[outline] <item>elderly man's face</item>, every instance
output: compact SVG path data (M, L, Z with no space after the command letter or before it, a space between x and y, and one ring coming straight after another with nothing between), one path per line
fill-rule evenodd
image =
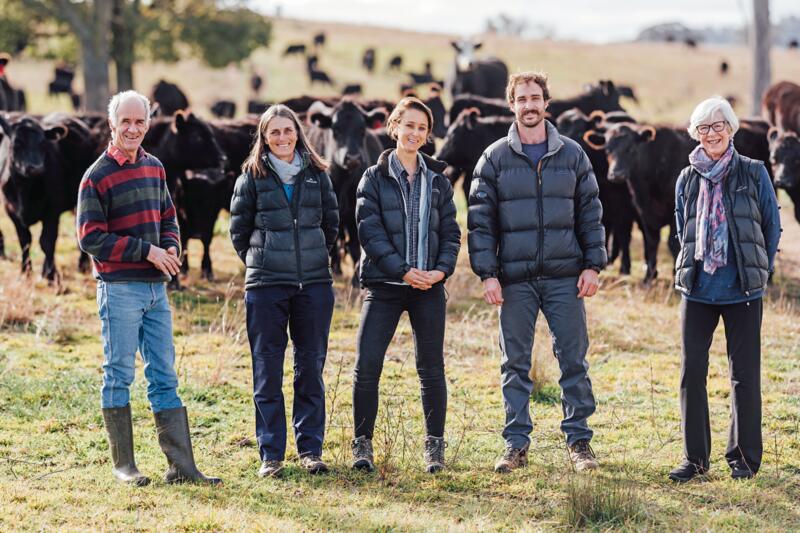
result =
M700 142L704 149L711 159L717 160L724 154L728 147L731 135L731 127L725 119L721 111L717 110L707 119L697 125L697 132Z
M139 148L149 127L149 123L145 108L142 102L136 98L127 98L121 102L117 111L117 121L116 125L109 119L112 136L112 140L113 144L129 155L133 161Z

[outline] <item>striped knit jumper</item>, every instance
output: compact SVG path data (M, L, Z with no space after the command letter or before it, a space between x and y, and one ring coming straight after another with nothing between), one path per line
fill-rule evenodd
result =
M180 240L175 208L167 188L165 170L158 159L139 148L135 162L129 161L127 155L112 144L84 174L79 189L77 216L77 231L80 249L92 256L95 277L106 282L169 282L169 276L163 273L147 260L151 244L167 249L174 246L180 252Z

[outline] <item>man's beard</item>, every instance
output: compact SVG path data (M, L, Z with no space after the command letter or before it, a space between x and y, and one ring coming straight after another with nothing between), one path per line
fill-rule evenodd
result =
M535 113L527 112L529 113L523 114L519 121L521 125L527 128L532 128L537 126L541 123L544 118L544 113Z

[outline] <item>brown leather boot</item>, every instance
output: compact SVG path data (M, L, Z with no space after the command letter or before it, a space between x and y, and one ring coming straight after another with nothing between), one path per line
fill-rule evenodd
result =
M113 474L117 480L136 486L144 486L150 483L150 479L142 474L135 464L130 404L124 407L116 408L106 408L102 409L103 416L113 463Z
M221 479L213 477L207 477L198 470L195 463L189 429L187 413L185 407L179 407L158 412L154 414L160 447L167 458L169 466L164 478L167 483L195 482L215 485L221 483Z

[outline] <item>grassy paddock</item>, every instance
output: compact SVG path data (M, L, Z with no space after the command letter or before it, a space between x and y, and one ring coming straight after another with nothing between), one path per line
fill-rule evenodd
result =
M192 271L185 292L172 294L180 393L189 410L197 459L202 470L225 478L224 487L167 486L157 479L167 465L158 448L140 365L132 396L138 463L156 482L144 489L132 489L113 482L99 404L102 356L93 281L77 274L73 216L63 215L57 261L62 277L59 288L18 274L19 251L9 218L0 216L11 261L0 261L0 530L163 530L167 531L270 530L537 530L606 529L787 531L800 529L800 321L800 228L784 208L784 232L775 284L767 297L763 329L764 465L755 481L733 483L723 460L730 398L722 327L713 341L708 386L713 427L712 469L707 481L678 487L666 480L666 474L682 454L677 393L679 366L678 300L666 275L672 268L663 245L659 267L662 277L649 289L641 288L641 240L634 239L634 275L619 278L616 265L602 274L603 292L587 302L591 345L589 360L599 410L589 421L597 434L593 443L603 468L586 477L573 473L559 430L558 367L553 357L545 321L540 319L534 351L537 387L532 406L535 423L529 469L502 477L490 471L502 448L503 409L500 394L496 311L485 305L463 249L456 274L448 281L449 301L446 359L449 392L447 470L436 477L422 473L423 428L410 325L403 318L386 358L375 441L379 472L370 476L348 470L352 418L351 391L359 302L341 280L336 283L337 299L325 372L328 422L324 455L334 469L331 475L310 478L293 465L293 438L289 443L290 465L285 480L258 479L258 456L253 435L250 362L242 306L242 269L226 237L228 218L221 219L212 249L218 281L209 284L198 279L200 244L191 241ZM551 71L556 94L576 92L582 82L606 76L636 85L643 103L633 111L650 119L684 121L696 100L712 92L746 94L747 56L741 48L688 51L679 46L509 42L489 40L488 52L505 52L512 68L542 67ZM351 28L328 23L331 58L323 57L323 67L353 62L366 44L381 42L380 63L394 50L405 49L409 68L420 68L428 55L440 73L450 59L445 37ZM215 96L245 97L243 92L227 95L219 87L244 87L244 72L234 69L212 72L189 60L176 66L142 65L136 68L140 89L162 76L181 82L200 109ZM275 47L258 53L255 60L269 72L268 88L276 98L307 90L299 63L279 72L276 57L284 44L309 34L320 25L277 23ZM13 65L9 75L32 83L29 93L38 111L57 105L42 97L49 65L24 62ZM797 57L776 51L776 77L800 75ZM368 84L372 96L392 94L397 77ZM723 83L714 70L722 54L732 60L733 76ZM286 360L285 392L291 400L291 351ZM37 275L43 256L34 244L33 259ZM340 79L359 80L356 67Z

